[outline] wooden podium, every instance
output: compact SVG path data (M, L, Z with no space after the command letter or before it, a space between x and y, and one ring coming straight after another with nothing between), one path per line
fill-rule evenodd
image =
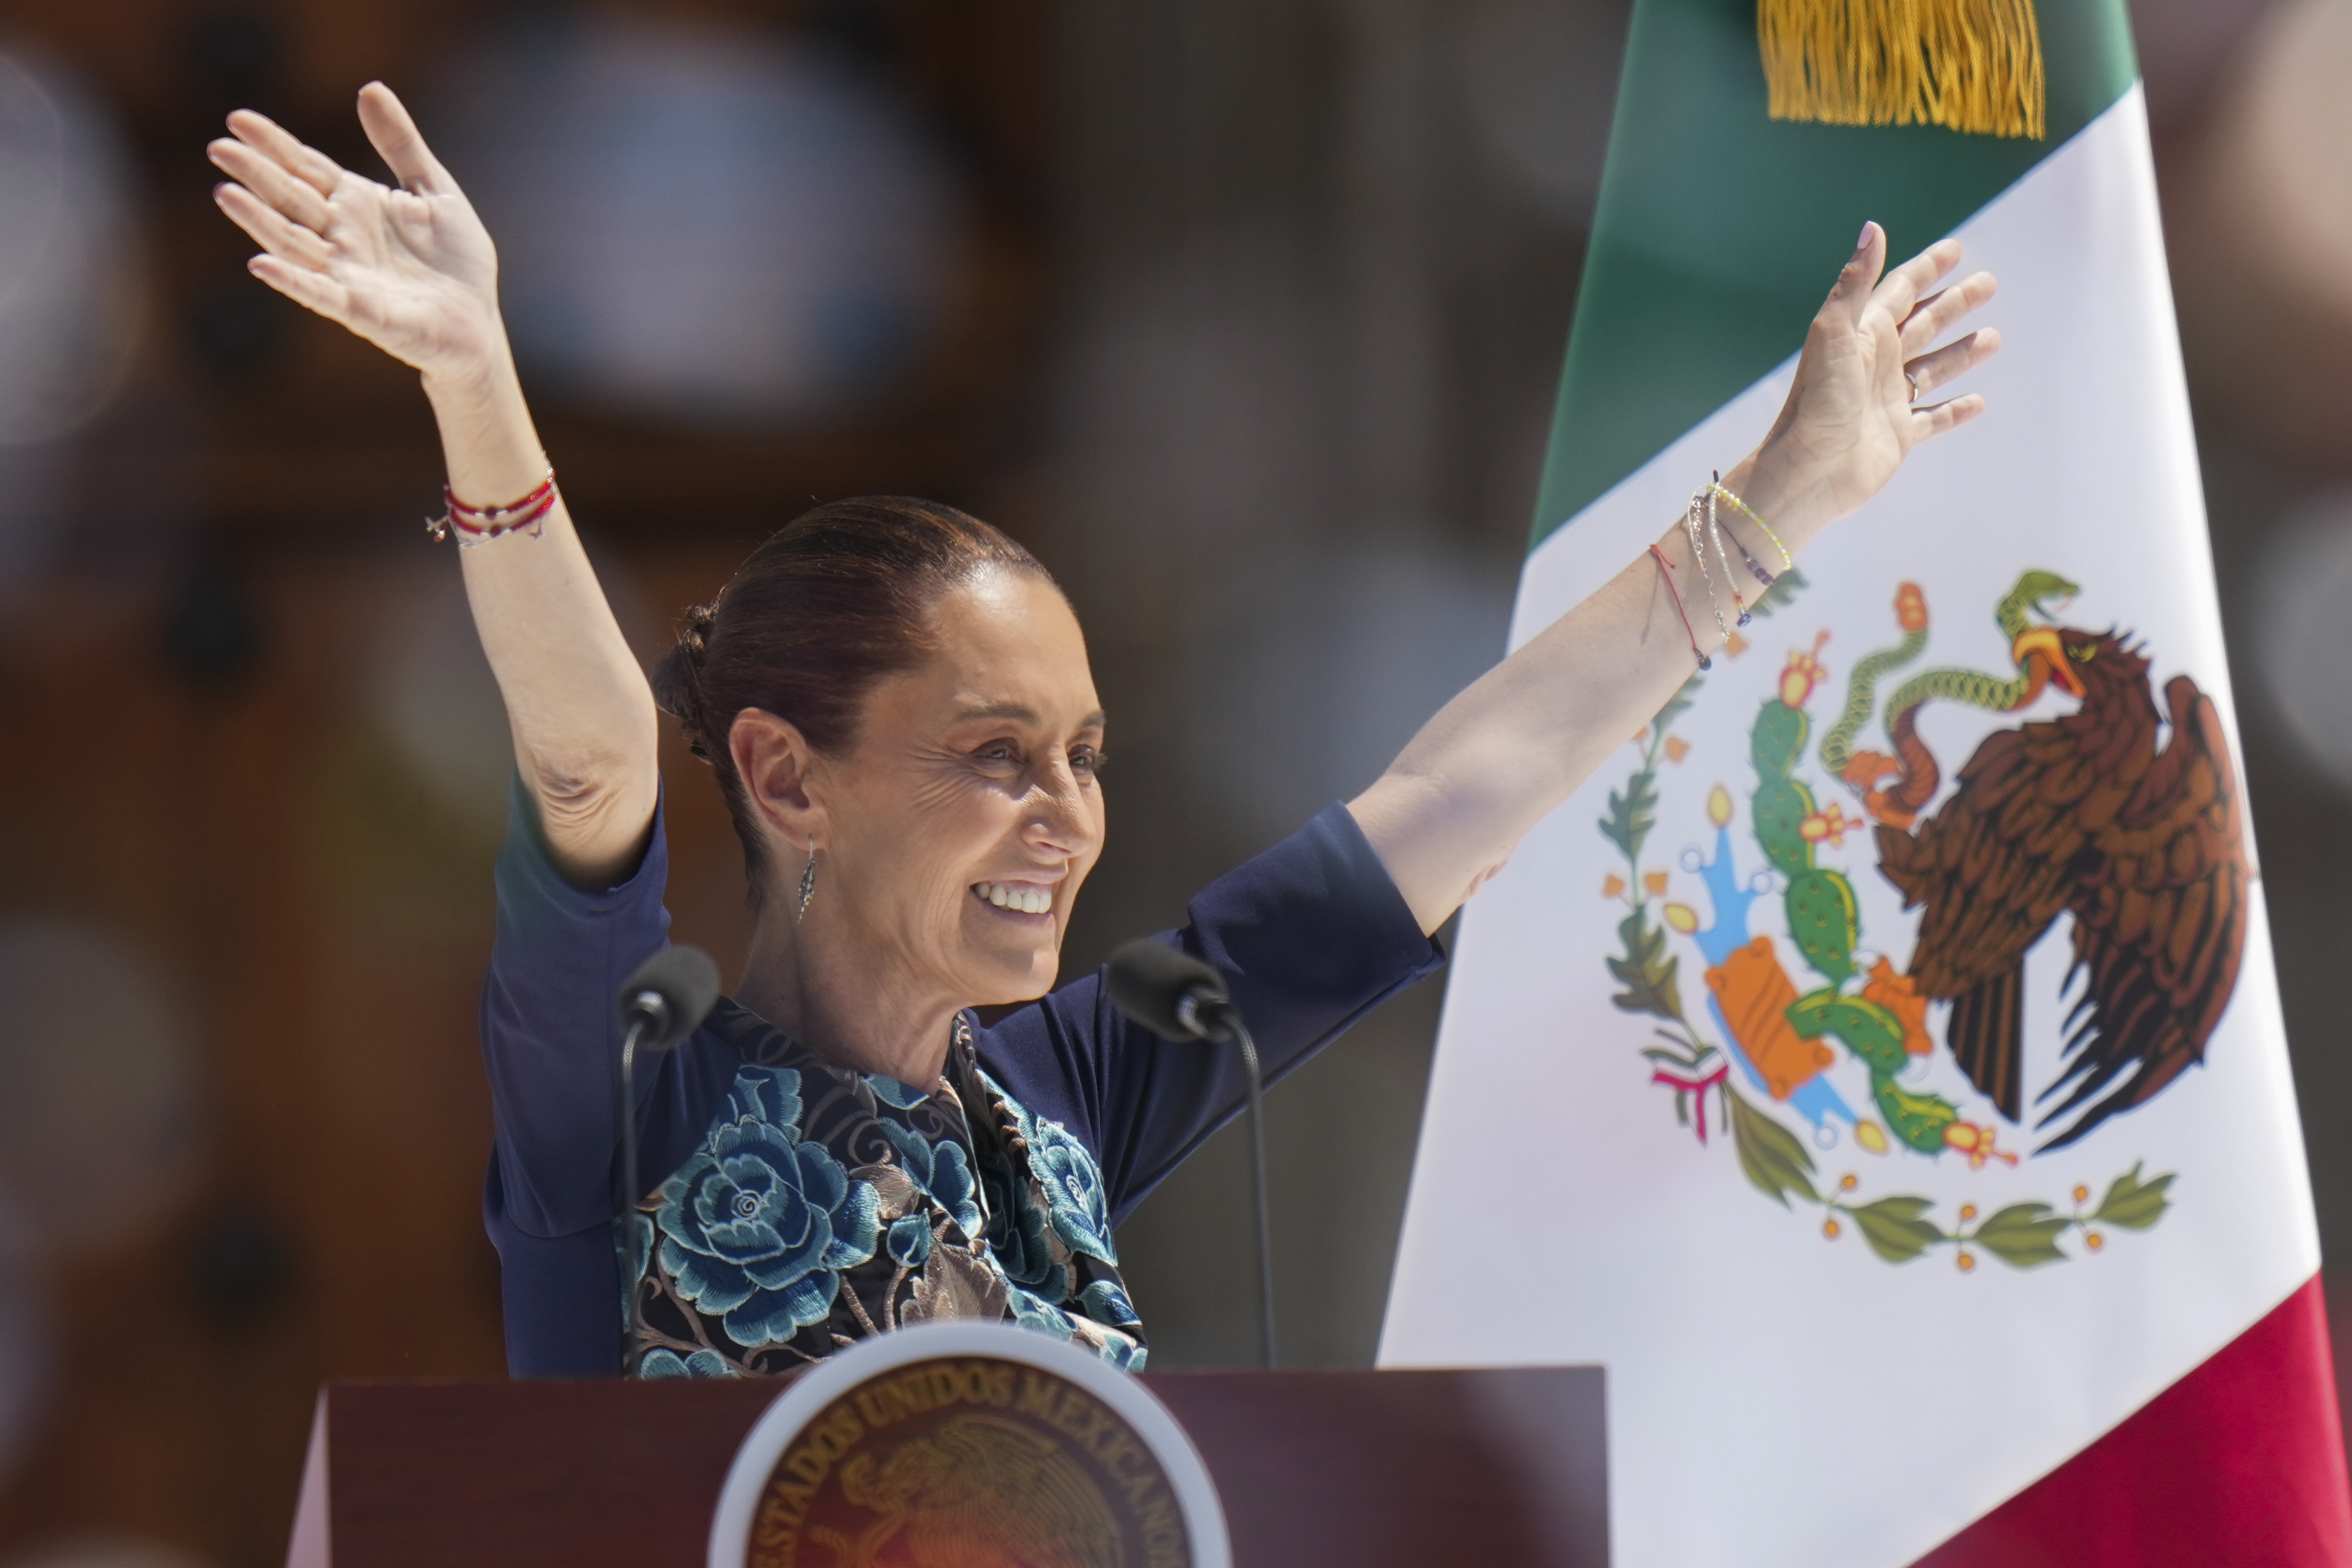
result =
M1606 1568L1608 1545L1603 1373L1596 1367L1509 1370L1144 1374L1143 1382L1171 1410L1202 1456L1222 1496L1236 1568L1427 1568L1444 1563L1496 1568ZM288 1568L494 1568L549 1563L700 1568L715 1502L737 1446L782 1387L776 1382L356 1383L329 1385L320 1395Z

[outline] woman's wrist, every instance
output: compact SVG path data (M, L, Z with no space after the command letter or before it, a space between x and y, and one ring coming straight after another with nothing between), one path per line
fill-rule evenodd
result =
M1835 518L1821 486L1809 485L1778 438L1771 438L1723 476L1722 483L1766 521L1790 552L1799 551Z
M420 382L436 412L446 407L455 411L478 409L520 391L510 348L501 322L493 319L479 335L479 347L459 350L419 368Z
M501 333L494 351L421 373L442 436L449 486L456 495L477 507L496 507L532 490L546 478L547 462Z

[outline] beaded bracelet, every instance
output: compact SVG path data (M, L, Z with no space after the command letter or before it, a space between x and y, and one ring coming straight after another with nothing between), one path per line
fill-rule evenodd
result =
M461 548L474 548L506 534L527 529L536 538L541 530L545 516L552 509L558 496L551 468L546 479L520 500L503 506L479 508L460 501L447 486L444 486L445 515L437 523L428 523L428 531L436 540L454 532Z
M1656 559L1665 575L1664 581L1674 601L1679 617L1684 624L1697 667L1702 672L1711 669L1711 659L1699 649L1695 632L1673 579L1674 567L1656 544L1652 543L1648 553Z
M1706 544L1702 532L1701 513L1698 496L1695 495L1686 508L1684 517L1685 531L1708 595L1708 603L1721 636L1727 642L1730 635L1730 629L1724 621L1706 559Z
M1776 584L1777 577L1766 570L1748 553L1734 530L1725 529L1748 569L1759 583L1768 590Z
M1784 570L1794 568L1793 558L1783 542L1764 518L1738 496L1720 484L1719 474L1715 476L1709 488L1711 496L1726 500L1758 527L1781 556Z
M1738 612L1736 623L1743 628L1750 623L1751 614L1739 591L1724 540L1724 531L1718 521L1714 496L1710 490L1705 497L1707 531L1724 576L1730 589Z
M541 533L545 518L560 497L551 466L542 483L520 499L503 506L478 508L458 499L448 486L444 485L444 515L425 522L427 536L436 543L455 536L460 548L475 548L504 535L527 530L534 538Z

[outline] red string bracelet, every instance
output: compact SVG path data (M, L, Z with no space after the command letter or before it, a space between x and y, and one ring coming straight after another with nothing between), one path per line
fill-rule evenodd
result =
M519 500L503 506L478 507L459 500L449 486L444 486L445 511L439 518L426 520L427 536L437 543L455 535L461 548L472 548L509 533L528 529L534 538L541 533L545 517L551 511L559 497L552 469L541 484Z
M1664 580L1684 624L1698 669L1703 672L1711 669L1711 659L1700 650L1696 635L1673 579L1674 569L1656 544L1653 542L1647 552L1656 559L1665 574Z

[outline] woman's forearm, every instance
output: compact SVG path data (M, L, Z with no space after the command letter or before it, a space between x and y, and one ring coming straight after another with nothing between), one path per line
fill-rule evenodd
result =
M1686 627L1659 559L1646 552L1451 701L1426 724L1377 782L1349 806L1424 930L1433 931L1504 862L1525 832L1568 798L1610 755L1641 729L1695 671L1694 647L1711 657L1724 642L1684 528L1669 527L1657 541L1689 617ZM1820 523L1792 515L1773 528L1793 550L1816 531ZM1739 528L1740 538L1759 559L1778 559L1767 541L1751 529ZM1726 475L1726 486L1739 495L1754 478L1752 459Z
M520 775L537 800L551 848L564 873L585 884L609 882L626 872L642 849L657 792L657 720L648 684L612 613L560 494L538 532L512 532L458 552L476 625L509 714ZM542 482L549 469L503 340L495 353L465 373L425 378L443 440L451 492L477 507L503 505L527 495Z

